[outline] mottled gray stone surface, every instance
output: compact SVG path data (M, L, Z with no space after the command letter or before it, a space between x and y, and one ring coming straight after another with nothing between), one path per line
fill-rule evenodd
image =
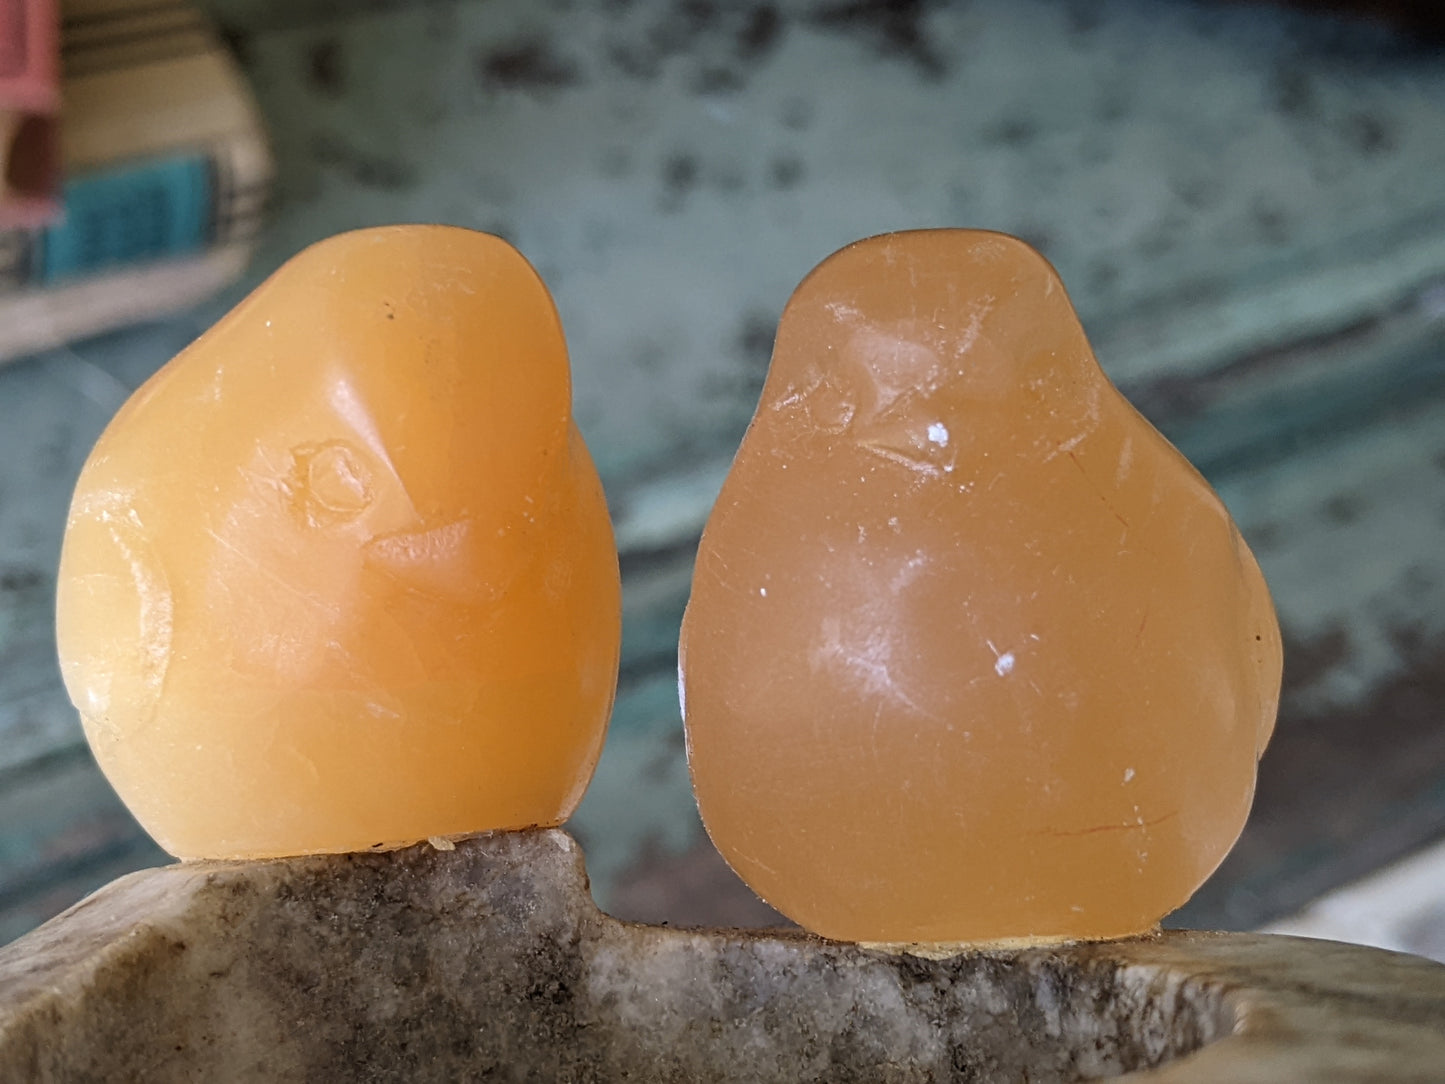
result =
M246 286L304 245L342 228L425 219L503 232L536 262L555 292L572 351L579 419L607 485L624 566L623 678L606 752L572 827L586 845L600 900L631 915L749 922L753 903L710 848L694 811L675 693L675 647L696 538L757 396L778 311L799 278L831 249L876 230L948 224L1019 232L1058 264L1106 369L1219 488L1267 573L1287 636L1282 716L1246 836L1182 921L1239 930L1279 915L1445 832L1445 547L1440 547L1445 441L1445 73L1438 51L1374 25L1254 3L1142 0L347 0L202 0L236 50L265 112L280 167L275 218ZM53 580L70 489L91 442L129 392L240 297L241 289L193 312L0 368L0 941L30 929L119 872L165 860L111 793L88 757L53 661Z
M1139 1069L1141 1082L1438 1081L1445 1062L1445 968L1414 957L1292 938L1184 933L1112 944L963 954L940 963L828 943L797 933L682 930L619 923L593 909L578 847L555 830L483 836L442 852L425 845L398 852L243 863L197 863L131 874L0 953L0 1078L7 1081L366 1080L711 1081L1062 1081L1101 1078Z

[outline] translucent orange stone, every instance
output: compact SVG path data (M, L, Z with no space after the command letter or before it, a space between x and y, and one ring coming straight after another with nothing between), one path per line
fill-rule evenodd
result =
M134 395L101 437L78 482L61 558L57 621L63 675L100 766L140 821L170 853L187 857L263 856L351 850L565 819L579 801L599 754L616 682L620 632L619 569L602 487L570 414L570 372L559 320L546 288L520 254L495 237L444 227L390 227L341 235L300 253Z
M1024 243L995 234L941 229L871 238L836 253L806 278L785 309L760 405L705 530L681 637L682 696L693 778L704 823L727 861L764 899L808 929L832 938L884 942L978 942L1116 937L1147 930L1191 895L1236 841L1251 803L1258 757L1273 726L1280 679L1279 631L1262 575L1218 497L1184 459L1121 397L1100 371L1055 271Z

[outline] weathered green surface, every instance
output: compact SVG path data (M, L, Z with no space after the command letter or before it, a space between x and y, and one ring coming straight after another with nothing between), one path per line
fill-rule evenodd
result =
M565 833L553 831L482 836L440 853L427 845L389 854L177 866L124 878L0 954L0 1078L55 1081L318 1080L777 1081L781 1082L1074 1081L1117 1076L1176 1084L1437 1081L1445 1058L1445 967L1416 958L1324 942L1247 935L1177 934L1106 944L962 954L942 961L898 956L789 933L666 929L622 923L596 912L589 896L580 851Z
M696 899L746 899L699 840L670 690L677 619L686 596L692 545L760 387L776 315L796 281L830 250L869 232L930 225L988 226L1029 237L1058 264L1108 371L1220 486L1271 579L1289 640L1284 716L1263 776L1259 812L1242 845L1191 914L1202 925L1250 926L1445 829L1439 706L1445 699L1445 552L1439 545L1445 441L1445 63L1382 30L1247 4L977 0L970 4L481 2L209 0L256 86L278 152L278 207L251 282L304 244L341 229L389 221L438 220L502 232L522 248L553 286L572 349L579 420L603 471L623 552L626 604L622 692L607 753L575 827L590 847L601 897L639 915L657 909L628 888L680 862L700 878ZM39 900L96 886L65 806L23 822L3 816L12 789L46 785L51 753L73 748L80 734L57 683L48 613L66 499L86 449L123 396L234 300L236 293L191 316L0 368L0 935L29 923Z

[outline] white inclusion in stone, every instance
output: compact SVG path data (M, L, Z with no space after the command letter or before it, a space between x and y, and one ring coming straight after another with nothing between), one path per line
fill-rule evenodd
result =
M1135 776L1135 769L1131 767L1125 769L1123 776L1123 781L1126 783L1130 782Z
M766 587L759 587L759 593L761 597L766 598L768 593Z
M1013 652L1005 652L997 657L995 665L995 671L998 676L1002 677L1008 674L1014 669L1015 659Z
M927 431L928 441L941 447L947 447L949 440L949 432L946 426L941 422L936 422L929 425Z

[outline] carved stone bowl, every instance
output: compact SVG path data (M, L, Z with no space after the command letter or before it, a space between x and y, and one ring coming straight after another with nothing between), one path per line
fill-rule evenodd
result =
M740 1081L763 1082L1082 1081L1123 1075L1138 1082L1260 1082L1445 1081L1445 966L1401 954L1288 937L1179 932L1113 943L968 953L941 960L887 953L783 931L685 930L623 923L598 912L589 895L581 851L565 831L545 830L478 836L447 852L425 845L394 852L239 863L188 863L124 876L0 953L0 1081Z

